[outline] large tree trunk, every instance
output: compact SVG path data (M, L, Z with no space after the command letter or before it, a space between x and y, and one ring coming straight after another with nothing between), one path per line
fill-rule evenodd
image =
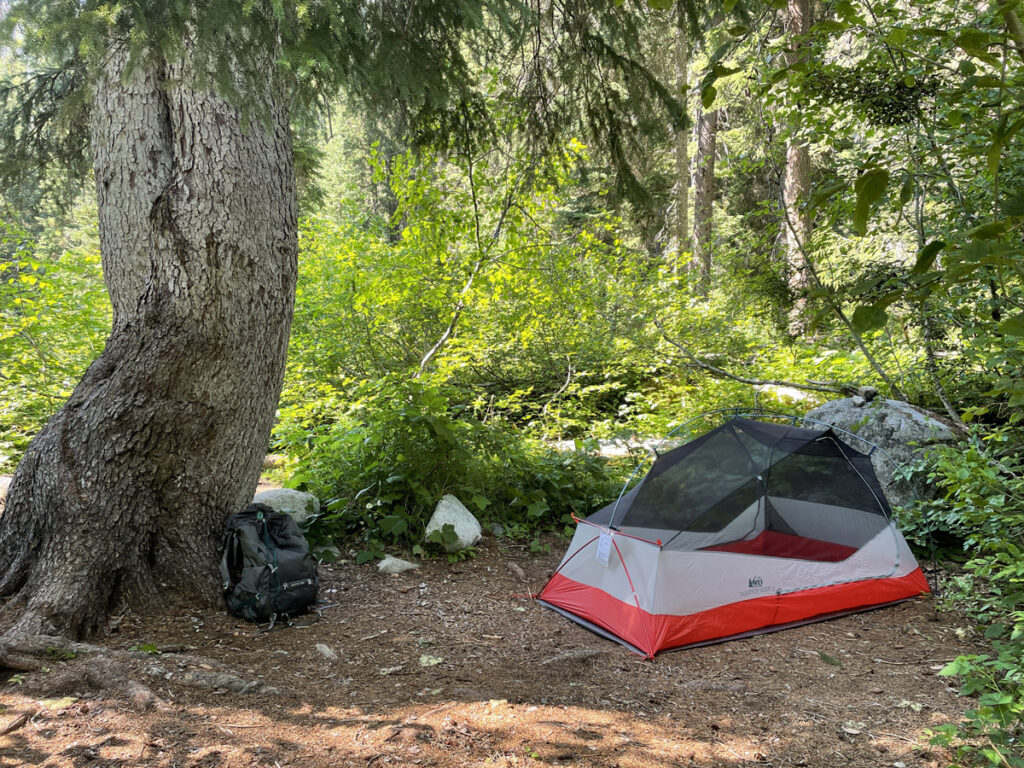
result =
M706 296L710 288L712 265L712 241L713 203L716 193L715 160L717 148L717 135L720 109L709 112L701 112L696 123L697 147L693 165L694 211L693 252L700 269L700 293Z
M68 401L32 442L15 475L0 524L0 596L14 596L0 615L10 633L89 634L119 605L215 596L218 534L226 515L246 505L256 484L282 382L296 276L297 229L293 163L287 109L270 62L245 114L211 91L198 89L186 58L175 62L139 60L128 71L126 53L114 50L95 88L92 133L104 273L113 306L113 327L106 345Z
M674 192L675 202L675 228L676 254L672 272L677 272L682 254L691 252L691 243L689 227L689 208L690 162L688 146L689 138L687 127L680 127L675 130L675 169L676 179ZM688 89L690 49L682 3L678 8L679 14L676 27L675 59L676 92L679 97L685 114L688 115Z
M796 135L787 145L783 198L785 219L783 223L784 243L789 289L795 301L790 314L790 332L796 334L802 332L805 325L806 295L810 284L810 276L805 254L811 231L811 221L806 212L806 204L810 188L810 160L808 144L799 136L798 125L791 125L791 132ZM810 28L810 0L788 0L788 9L785 28L788 41L787 65L792 66L803 57L801 37L807 34Z

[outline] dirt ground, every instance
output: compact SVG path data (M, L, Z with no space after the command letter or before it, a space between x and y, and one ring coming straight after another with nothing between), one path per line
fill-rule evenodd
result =
M492 538L483 543L476 558L454 564L433 561L410 573L386 577L372 566L342 563L322 567L321 616L262 633L222 611L176 610L160 616L121 615L99 643L117 653L130 684L91 685L74 668L96 662L87 652L73 659L54 658L48 671L10 675L0 681L0 766L117 766L319 768L342 766L578 766L614 768L657 766L941 766L951 757L927 743L927 728L956 720L968 704L936 670L970 645L958 615L937 613L930 598L767 635L670 653L648 662L530 600L556 565L565 542L551 539L551 553L538 555Z

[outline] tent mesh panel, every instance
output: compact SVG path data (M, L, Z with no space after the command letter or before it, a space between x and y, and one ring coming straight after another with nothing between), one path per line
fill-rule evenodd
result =
M591 521L621 528L713 534L721 531L728 535L723 541L753 538L765 531L818 539L857 548L888 526L891 511L868 458L842 442L830 431L810 430L737 418L701 437L661 456L638 486L617 503L591 515ZM668 536L668 548L704 547L708 537Z

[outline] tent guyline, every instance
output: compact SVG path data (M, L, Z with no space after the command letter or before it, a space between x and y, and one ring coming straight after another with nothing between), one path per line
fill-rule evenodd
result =
M818 430L735 417L722 426L656 457L644 479L614 502L581 521L562 563L537 597L543 604L649 658L660 651L772 630L899 601L929 591L923 574L892 518L892 511L868 456L845 444L832 429Z

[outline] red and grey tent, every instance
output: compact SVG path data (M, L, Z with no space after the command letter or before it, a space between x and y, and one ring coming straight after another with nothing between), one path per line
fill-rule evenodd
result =
M543 604L649 658L660 651L754 634L896 602L928 592L927 581L898 528L869 456L850 447L831 429L810 429L734 417L722 426L658 457L645 477L618 500L580 521L561 565L537 597Z

